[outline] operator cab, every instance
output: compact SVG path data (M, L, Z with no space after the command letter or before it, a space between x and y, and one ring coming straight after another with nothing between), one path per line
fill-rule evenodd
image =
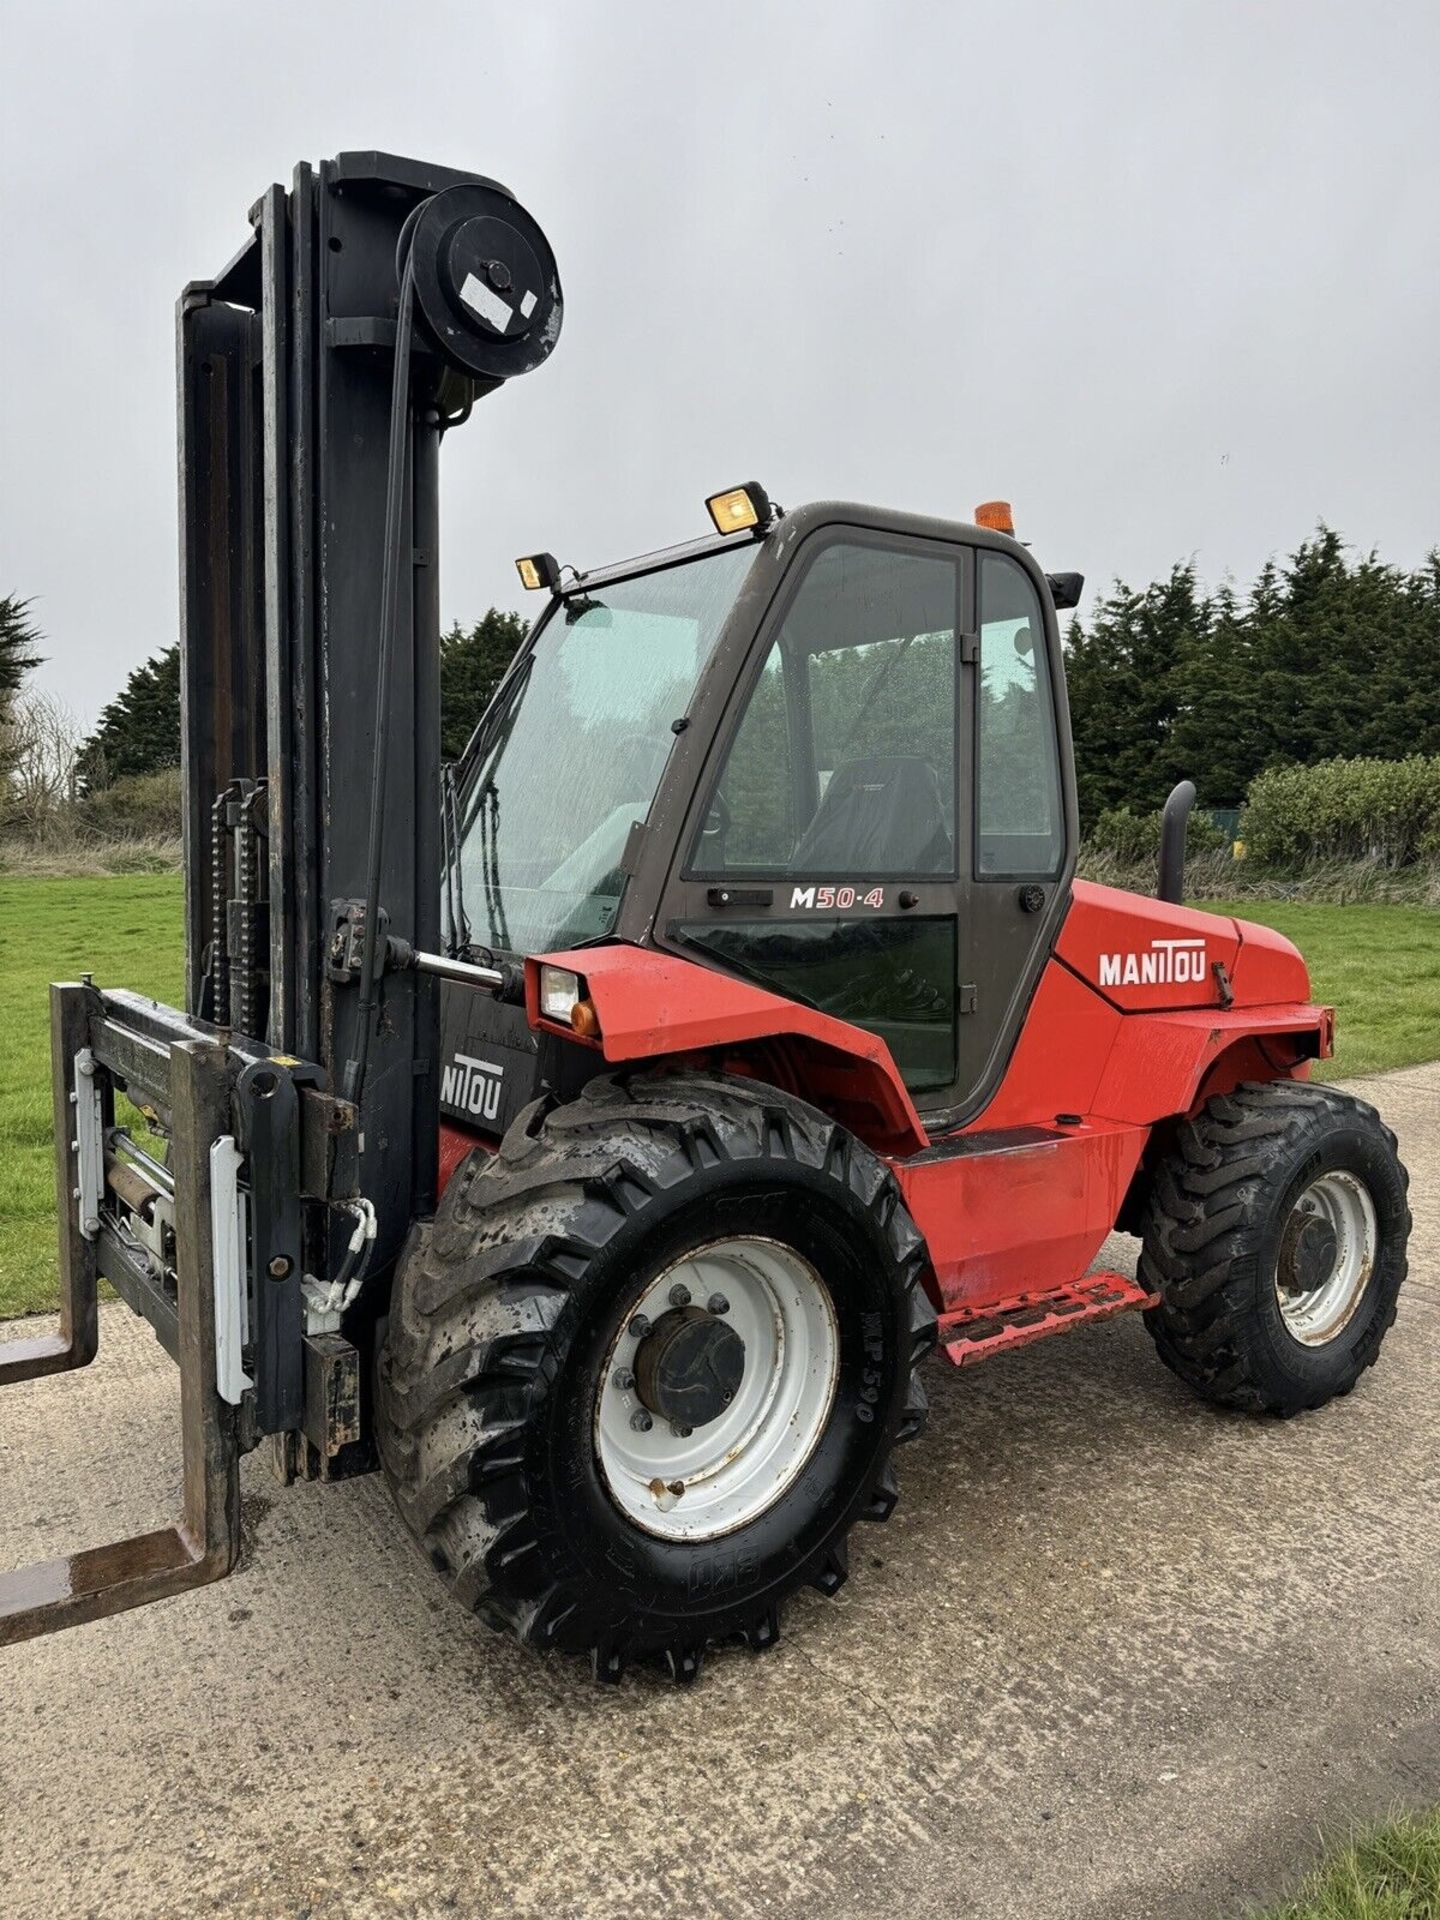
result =
M567 580L547 554L520 563L523 577L551 588L551 601L495 697L465 757L447 913L456 941L504 955L536 955L614 939L659 947L739 976L880 1035L930 1125L950 1127L981 1103L999 1076L1067 902L1077 836L1055 600L1073 605L1077 579L1045 576L1005 529L825 503L780 516L753 486L710 502L717 525L742 501L739 531ZM446 988L444 1106L447 1117L498 1132L546 1080L598 1071L598 1055L535 1038L520 1011L459 987ZM540 1045L579 1058L540 1060Z

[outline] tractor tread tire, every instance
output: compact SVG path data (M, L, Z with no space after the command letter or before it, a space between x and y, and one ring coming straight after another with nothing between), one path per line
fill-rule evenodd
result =
M527 1471L527 1435L562 1369L564 1340L555 1333L575 1289L615 1233L663 1208L668 1195L697 1173L737 1161L761 1171L768 1161L798 1161L859 1203L877 1226L905 1293L908 1327L904 1385L889 1433L848 1517L885 1521L897 1501L888 1450L922 1431L928 1405L917 1367L935 1343L936 1315L925 1288L926 1252L888 1167L841 1125L784 1092L730 1076L675 1075L599 1078L564 1107L538 1100L518 1116L495 1155L477 1149L453 1176L434 1221L417 1225L401 1259L377 1373L377 1428L385 1473L406 1526L462 1605L530 1646L589 1653L596 1679L613 1683L631 1662L659 1663L678 1685L697 1679L708 1644L739 1642L760 1653L779 1637L779 1594L768 1590L710 1634L677 1628L657 1644L637 1644L577 1578L563 1578L540 1537L535 1513L543 1492ZM846 1522L786 1585L835 1594L846 1579Z
M1399 1288L1406 1274L1405 1244L1412 1221L1404 1198L1409 1179L1398 1157L1396 1138L1372 1105L1334 1088L1309 1081L1242 1083L1182 1124L1152 1183L1138 1274L1159 1302L1143 1315L1162 1362L1204 1398L1243 1411L1288 1417L1350 1392L1363 1371L1375 1363L1386 1333L1395 1320ZM1274 1344L1257 1303L1272 1282L1266 1251L1275 1206L1312 1156L1339 1133L1359 1138L1393 1166L1388 1219L1383 1220L1371 1301L1361 1303L1354 1337L1337 1342L1333 1363L1304 1379L1276 1363Z

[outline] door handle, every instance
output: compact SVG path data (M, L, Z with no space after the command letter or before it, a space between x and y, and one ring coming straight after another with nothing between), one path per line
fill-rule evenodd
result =
M773 889L767 888L710 887L707 891L706 899L710 906L720 908L733 906L742 907L768 907L773 904Z

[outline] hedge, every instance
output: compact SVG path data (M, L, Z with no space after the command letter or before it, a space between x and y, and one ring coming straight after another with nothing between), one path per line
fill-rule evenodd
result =
M180 768L174 767L151 773L125 776L79 800L74 808L75 823L80 829L105 839L156 836L178 836L181 830L182 792Z
M1273 766L1252 780L1240 832L1248 856L1272 866L1294 867L1316 859L1366 860L1397 868L1440 857L1440 756L1413 755L1398 761L1334 758L1307 766Z
M1106 808L1097 817L1087 837L1088 846L1095 851L1111 856L1120 866L1135 866L1158 859L1163 809L1139 814L1125 806ZM1187 852L1192 854L1219 850L1229 845L1228 836L1197 808L1190 814L1187 833Z

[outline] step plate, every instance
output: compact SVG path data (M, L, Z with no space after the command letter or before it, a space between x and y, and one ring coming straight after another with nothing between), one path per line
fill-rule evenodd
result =
M1006 1351L1130 1310L1153 1306L1158 1297L1127 1276L1109 1272L1089 1274L1080 1280L1046 1292L1024 1293L1007 1299L942 1315L939 1322L939 1345L956 1366L968 1366Z

